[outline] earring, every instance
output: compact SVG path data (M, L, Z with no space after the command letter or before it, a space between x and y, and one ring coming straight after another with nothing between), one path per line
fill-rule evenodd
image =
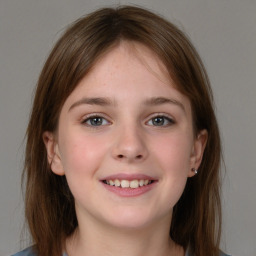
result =
M194 168L192 168L192 171L196 174L198 174L198 170Z

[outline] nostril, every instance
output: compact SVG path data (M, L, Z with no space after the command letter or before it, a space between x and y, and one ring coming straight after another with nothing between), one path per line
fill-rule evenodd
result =
M144 157L142 155L138 155L134 158L138 159L142 159ZM124 155L120 154L116 156L118 157L117 158L121 159L125 157Z

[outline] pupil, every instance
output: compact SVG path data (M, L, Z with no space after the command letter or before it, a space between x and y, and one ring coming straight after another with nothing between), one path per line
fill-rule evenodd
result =
M161 117L157 117L153 119L153 124L157 126L163 125L164 123L164 119Z
M101 125L102 123L102 118L98 117L95 117L91 120L91 124L97 126Z

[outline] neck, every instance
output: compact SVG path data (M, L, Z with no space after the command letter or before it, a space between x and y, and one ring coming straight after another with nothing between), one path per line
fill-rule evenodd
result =
M102 255L109 256L140 256L144 255L151 256L184 256L184 252L183 248L174 243L169 236L170 221L164 220L159 223L147 227L137 228L123 229L119 227L114 227L97 223L90 222L84 223L79 222L79 227L67 241L67 252L69 256L83 256L87 255L94 256Z

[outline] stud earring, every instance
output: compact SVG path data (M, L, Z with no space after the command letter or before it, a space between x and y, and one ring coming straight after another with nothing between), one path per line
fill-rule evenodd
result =
M196 174L198 174L198 170L194 168L192 168L192 171Z

